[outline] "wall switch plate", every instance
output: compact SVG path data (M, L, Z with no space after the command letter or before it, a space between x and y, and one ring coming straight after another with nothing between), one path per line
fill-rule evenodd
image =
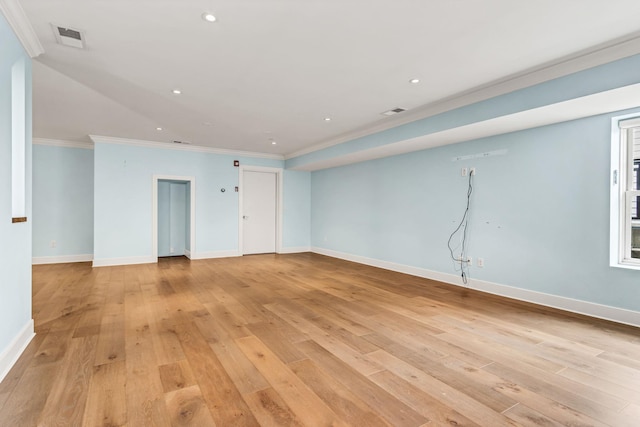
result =
M477 258L477 265L479 268L483 268L484 266L484 259L482 258Z
M467 176L468 170L466 167L463 167L461 170L461 176Z

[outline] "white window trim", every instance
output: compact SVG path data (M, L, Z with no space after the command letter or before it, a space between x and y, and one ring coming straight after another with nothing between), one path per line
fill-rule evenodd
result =
M631 197L636 196L640 192L627 190L628 171L630 170L629 164L633 165L633 158L628 156L627 129L640 126L640 115L636 113L612 118L611 147L611 178L610 205L610 266L615 267L640 270L640 259L631 258L631 245L626 243L630 241L630 227L626 226L627 217L631 222L629 209Z

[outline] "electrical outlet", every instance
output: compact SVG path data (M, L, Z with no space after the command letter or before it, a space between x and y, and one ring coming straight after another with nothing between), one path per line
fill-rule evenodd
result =
M473 167L471 168L470 169L470 174L472 175L476 175L476 169L477 168Z
M468 170L466 167L463 167L461 170L461 176L467 176Z
M50 243L50 247L52 248L56 248L57 242L54 240L53 239Z
M483 268L484 266L484 259L482 258L477 258L477 265L479 268Z

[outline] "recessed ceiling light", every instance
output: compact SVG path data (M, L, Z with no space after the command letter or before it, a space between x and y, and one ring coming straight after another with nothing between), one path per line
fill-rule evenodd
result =
M272 145L276 145L277 144L275 140L274 142L272 139L271 144Z
M331 118L330 117L326 117L325 116L324 121L331 121Z
M181 90L178 89L174 89L172 92L172 93L177 95L181 94Z
M202 19L208 22L214 22L216 21L216 17L212 14L208 12L206 12L201 15Z
M409 82L413 84L416 84L420 82L420 80L416 78L414 78L409 81Z
M164 129L161 127L157 127L156 129L157 131L161 131Z

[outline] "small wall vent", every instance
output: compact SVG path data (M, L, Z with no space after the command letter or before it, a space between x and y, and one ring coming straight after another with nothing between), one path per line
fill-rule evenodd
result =
M57 43L66 46L83 49L85 48L84 39L84 32L80 30L65 27L52 24L51 23Z
M397 108L392 109L381 113L382 115L389 116L395 115L403 112L407 110L406 109L397 107Z

